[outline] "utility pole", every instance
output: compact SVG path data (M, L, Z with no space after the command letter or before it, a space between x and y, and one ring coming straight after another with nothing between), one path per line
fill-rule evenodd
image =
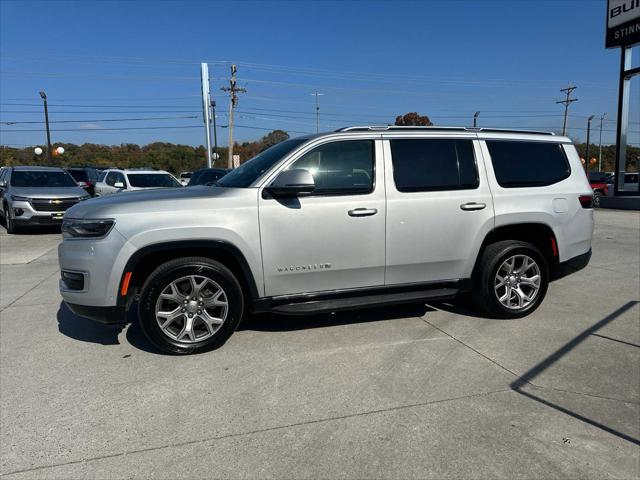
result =
M585 164L585 170L588 174L589 168L589 164L590 158L589 160L590 141L590 137L591 123L595 115L592 115L588 117L587 133L586 143Z
M566 136L567 132L568 109L570 104L578 100L577 98L570 98L572 92L578 87L570 85L569 86L559 91L566 93L566 100L556 101L556 104L564 104L565 108L564 114L563 129L563 136Z
M310 94L315 96L316 106L316 133L319 133L319 112L320 110L318 97L324 95L323 93L319 93L318 91L314 92L316 93Z
M604 118L605 118L607 114L603 113L600 118L600 122L599 143L599 154L598 171L602 172L602 135Z
M245 93L246 89L236 87L236 78L237 66L234 64L231 65L231 70L230 87L222 87L221 90L230 93L229 120L229 126L228 124L229 134L228 159L228 168L233 168L233 138L234 116L234 110L237 105L238 99L237 93Z
M218 150L217 135L216 118L216 114L215 110L216 106L216 102L212 100L211 102L212 114L213 125L214 141L214 151L217 157L213 160L217 160L218 157L219 159Z
M52 166L52 155L51 146L50 133L48 113L47 99L47 95L43 90L38 93L43 100L44 104L45 122L46 126L47 146L47 156L48 164Z
M207 154L207 168L212 168L211 134L210 136L210 88L208 68L208 63L201 63L201 81L202 95L203 117L205 125L205 134Z
M476 128L477 128L477 120L480 114L480 111L476 111L473 116L473 127Z

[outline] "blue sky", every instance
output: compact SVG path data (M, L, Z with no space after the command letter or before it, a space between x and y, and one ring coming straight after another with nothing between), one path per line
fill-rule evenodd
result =
M321 1L317 2L177 2L155 1L120 2L0 1L0 122L42 122L42 109L38 91L44 89L49 97L53 142L87 142L109 144L167 141L197 145L204 143L200 104L199 62L209 61L213 94L218 106L219 144L226 145L228 98L219 88L228 82L230 62L238 63L238 84L249 91L239 97L236 140L254 139L277 127L295 134L315 131L314 90L321 92L321 131L354 124L387 124L398 114L416 110L441 125L469 125L474 111L480 110L480 126L522 127L560 130L562 121L559 89L573 82L578 101L571 106L570 136L584 139L587 115L609 113L602 137L606 143L614 140L619 50L604 50L604 0L588 1L450 1L410 2ZM0 143L22 146L44 143L42 123L0 123ZM631 131L640 131L638 78L635 82ZM634 133L630 141L640 144L640 133Z

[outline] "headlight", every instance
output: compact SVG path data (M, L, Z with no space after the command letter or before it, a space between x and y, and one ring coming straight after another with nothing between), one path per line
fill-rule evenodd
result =
M107 236L116 222L112 219L64 219L62 226L62 234L63 238L99 238Z
M30 202L31 199L28 197L14 195L10 195L11 200L13 201L17 201Z

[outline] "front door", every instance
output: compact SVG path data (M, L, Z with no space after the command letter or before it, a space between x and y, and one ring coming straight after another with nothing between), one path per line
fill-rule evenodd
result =
M259 194L259 211L265 287L265 295L273 296L349 289L384 285L385 263L385 217L386 213L382 150L382 142L373 138L364 138L356 140L320 141L305 148L284 169L308 169L314 177L316 188L313 193L292 198L272 198L266 191Z

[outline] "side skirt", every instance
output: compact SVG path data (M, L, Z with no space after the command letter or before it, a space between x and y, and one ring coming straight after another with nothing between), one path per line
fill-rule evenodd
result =
M253 313L270 312L288 315L309 315L339 311L424 301L448 299L453 298L458 294L471 290L471 281L467 279L444 282L387 286L362 289L352 289L294 295L263 298L255 300L252 304Z

